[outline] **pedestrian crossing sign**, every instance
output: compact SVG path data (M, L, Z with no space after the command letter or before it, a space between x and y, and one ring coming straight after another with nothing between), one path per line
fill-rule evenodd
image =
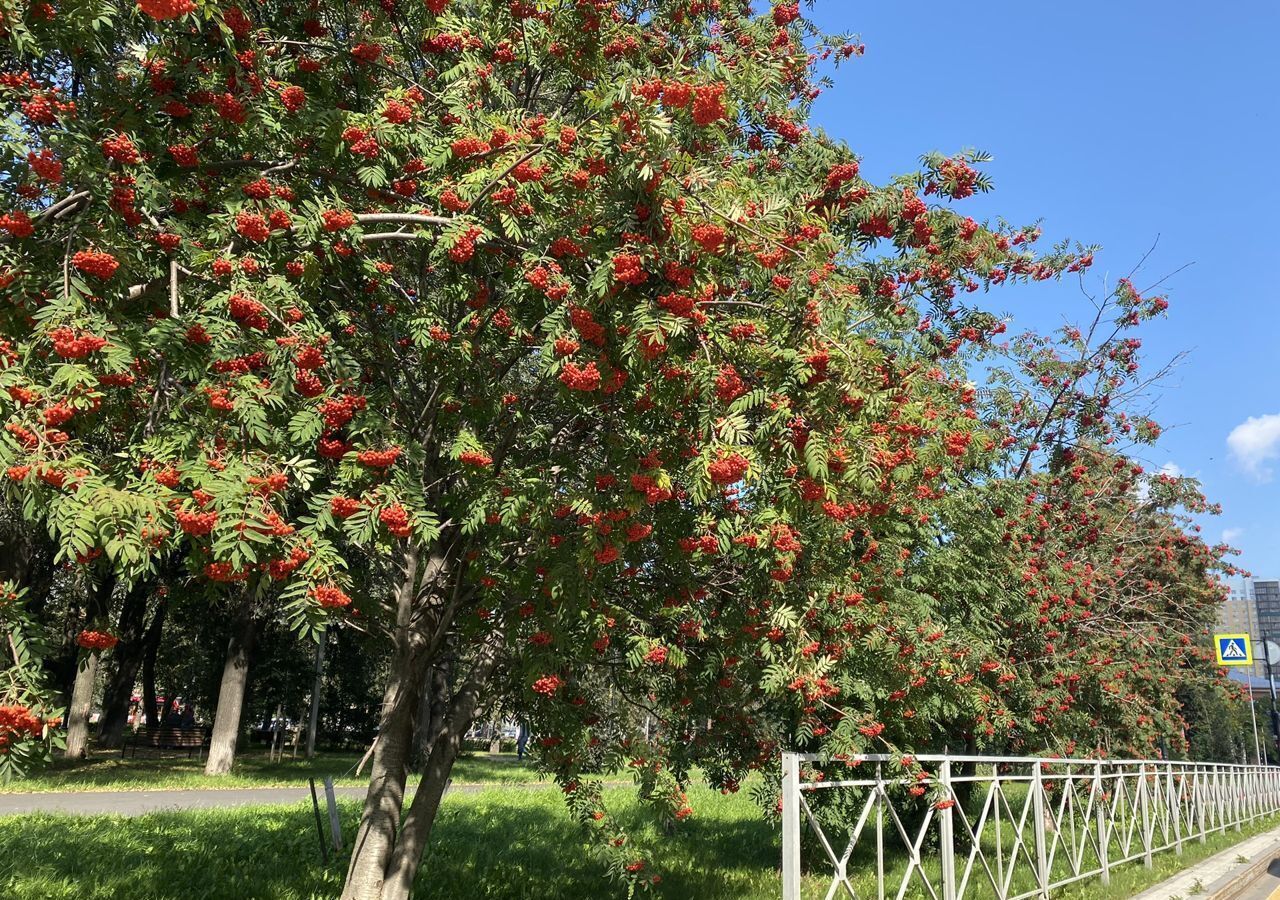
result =
M1248 666L1253 664L1252 649L1252 643L1249 634L1214 634L1217 661L1220 666Z

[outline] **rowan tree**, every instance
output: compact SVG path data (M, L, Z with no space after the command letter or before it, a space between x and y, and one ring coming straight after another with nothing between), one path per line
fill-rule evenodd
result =
M1045 279L1087 264L1087 250L1032 253L1038 231L977 223L955 207L988 187L978 152L925 156L920 171L879 186L862 179L855 154L808 123L826 64L860 52L851 39L819 35L789 2L756 14L737 0L508 0L226 5L183 0L83 1L68 9L20 5L6 16L3 141L13 160L2 183L0 377L6 495L57 540L64 561L96 555L129 580L177 557L208 595L281 608L302 632L344 615L389 641L391 660L367 796L344 897L407 897L463 736L484 705L506 692L538 723L543 754L619 879L650 884L652 869L608 818L591 766L625 757L639 773L647 796L677 819L688 814L681 787L693 761L728 788L786 741L843 752L876 747L886 726L879 695L915 689L925 704L977 704L983 683L947 675L967 660L963 646L937 629L926 600L896 605L913 556L938 534L930 504L998 451L1005 432L982 419L964 379L963 358L1004 326L960 298L992 285ZM680 713L641 754L598 696ZM392 588L362 595L347 563L357 558ZM405 807L409 760L426 749L423 781ZM942 673L921 691L920 669ZM414 738L425 705L431 727Z

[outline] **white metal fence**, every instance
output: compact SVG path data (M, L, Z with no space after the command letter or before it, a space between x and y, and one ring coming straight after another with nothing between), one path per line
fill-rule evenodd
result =
M824 895L829 900L844 890L849 898L924 897L935 900L1048 898L1054 889L1095 876L1107 884L1113 867L1140 859L1149 867L1154 853L1171 849L1180 854L1184 844L1280 811L1280 767L1141 760L1046 759L1022 757L923 755L914 758L924 774L909 777L896 756L868 755L824 763L814 755L784 753L782 787L783 900L802 900L801 857L802 829L807 820L832 876ZM822 824L818 792L839 790L846 821Z

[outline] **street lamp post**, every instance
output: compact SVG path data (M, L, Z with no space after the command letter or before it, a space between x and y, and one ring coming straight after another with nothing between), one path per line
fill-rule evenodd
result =
M1277 692L1273 673L1270 650L1270 644L1268 636L1264 632L1262 643L1263 654L1266 662L1267 675L1270 691L1270 719L1272 727L1272 732L1278 752L1280 752L1280 713L1277 709Z

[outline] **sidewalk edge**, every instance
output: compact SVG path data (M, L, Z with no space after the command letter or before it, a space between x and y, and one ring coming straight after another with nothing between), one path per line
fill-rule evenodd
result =
M1270 864L1280 856L1280 839L1277 839L1249 862L1243 869L1229 873L1208 886L1205 893L1210 900L1232 900L1241 895L1252 882L1269 868Z

